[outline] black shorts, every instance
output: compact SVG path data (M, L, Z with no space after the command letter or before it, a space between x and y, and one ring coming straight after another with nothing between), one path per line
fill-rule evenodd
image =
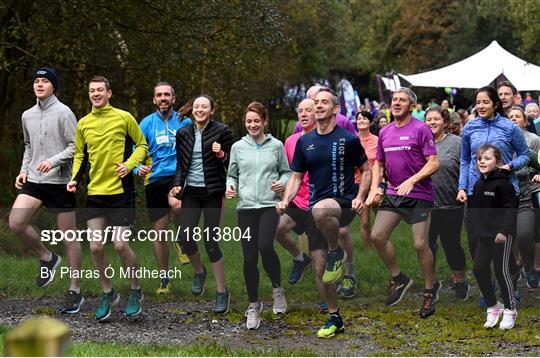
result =
M295 223L295 225L292 229L297 235L301 235L307 232L310 222L310 214L307 210L299 208L295 203L291 201L285 212Z
M31 196L42 201L44 206L49 209L56 212L69 212L75 210L75 194L67 191L65 184L38 184L27 181L19 193Z
M104 217L108 219L110 226L128 226L132 225L134 221L135 193L131 191L122 194L106 195L89 195L87 198L86 208L87 214L87 220L100 217Z
M168 200L168 196L170 189L174 186L173 184L174 176L162 178L145 186L145 191L146 203L148 210L149 221L154 222L168 215L170 211Z
M352 222L356 216L356 212L351 209L352 207L352 200L347 199L343 198L329 198L337 202L342 210L341 215L339 219L339 227L341 228L346 227L352 223ZM327 199L323 199L321 200L325 200Z
M406 223L413 224L425 221L429 218L429 214L434 205L433 202L420 199L408 198L403 196L385 195L385 196L379 208L379 211L388 211L396 213L400 215Z
M306 234L308 238L309 251L322 250L328 251L328 246L326 240L321 232L316 226L310 211L300 208L293 202L291 202L285 212L295 223L294 232L298 235Z

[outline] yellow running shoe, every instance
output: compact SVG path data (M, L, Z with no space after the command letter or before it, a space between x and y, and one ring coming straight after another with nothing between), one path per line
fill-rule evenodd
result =
M344 324L342 318L336 314L330 314L328 320L324 326L318 331L317 336L320 338L330 338L334 336L338 333L344 333Z
M171 292L171 285L169 281L161 281L159 288L156 289L156 293L159 295L160 294L170 294Z
M177 257L177 261L182 265L185 265L190 263L188 256L184 253L183 253L179 243L175 242L174 245Z

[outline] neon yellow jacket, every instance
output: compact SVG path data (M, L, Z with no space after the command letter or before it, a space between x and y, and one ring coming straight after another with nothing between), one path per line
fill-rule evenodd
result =
M146 157L148 150L148 145L134 117L127 112L108 105L100 109L92 108L91 113L81 119L77 124L74 162L72 179L80 183L83 174L88 164L90 181L88 185L88 195L111 195L124 193L134 189L133 178L131 171ZM127 176L121 179L116 172L117 163L124 163L129 172Z

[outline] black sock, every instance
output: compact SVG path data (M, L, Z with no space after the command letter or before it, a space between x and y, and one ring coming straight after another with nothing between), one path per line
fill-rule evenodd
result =
M329 316L335 316L341 318L339 311L339 308L336 312L335 312L330 313L329 311Z
M398 275L392 277L392 280L397 283L401 283L403 282L405 277L404 276L401 271Z

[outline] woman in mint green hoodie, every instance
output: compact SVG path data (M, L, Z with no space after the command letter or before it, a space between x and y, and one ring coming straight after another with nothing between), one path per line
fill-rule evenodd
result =
M281 272L279 259L273 245L279 218L274 205L280 200L280 193L284 191L291 174L283 144L269 134L265 134L264 129L268 122L266 110L262 103L252 102L246 107L244 119L248 134L232 145L227 181L227 190L225 194L228 200L238 195L237 211L238 215L238 225L242 232L242 249L244 257L243 273L249 300L249 306L246 312L247 321L246 325L248 329L258 329L260 322L260 314L263 309L258 297L259 282L258 257L260 252L263 266L271 281L273 289L273 314L281 314L286 312L287 306L281 282Z

